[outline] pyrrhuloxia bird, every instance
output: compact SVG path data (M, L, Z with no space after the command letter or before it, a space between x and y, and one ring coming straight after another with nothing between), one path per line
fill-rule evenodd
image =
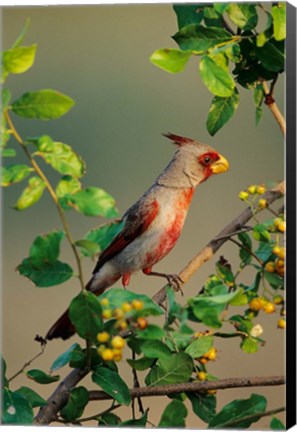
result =
M158 177L148 191L131 207L125 213L122 218L125 224L122 230L105 250L100 255L92 277L85 288L97 295L99 295L121 278L124 287L128 286L132 272L142 270L144 274L164 277L172 284L178 285L178 277L174 275L169 275L152 271L152 267L169 253L179 237L196 187L214 174L222 173L228 170L229 166L227 160L208 145L183 137L169 133L165 135L179 147L169 164ZM47 333L46 339L60 338L66 339L75 333L75 329L69 318L67 310Z

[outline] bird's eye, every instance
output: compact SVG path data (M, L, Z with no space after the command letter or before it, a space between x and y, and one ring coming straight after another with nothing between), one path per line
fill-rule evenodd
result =
M211 161L211 157L209 156L205 156L203 160L206 165L208 165Z

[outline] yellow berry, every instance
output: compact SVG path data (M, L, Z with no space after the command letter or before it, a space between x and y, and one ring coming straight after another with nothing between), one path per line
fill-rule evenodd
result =
M144 318L143 317L139 317L137 320L138 327L141 329L145 329L148 325L148 321Z
M280 247L276 245L272 250L272 251L275 255L279 256L279 254L281 250L281 248Z
M285 320L282 318L278 320L278 328L285 329L286 327L286 320Z
M104 306L109 306L109 302L108 298L103 298L100 302L101 305Z
M208 363L209 359L204 357L199 358L198 360L201 364L205 364Z
M120 320L122 321L119 321L117 325L120 329L124 330L127 329L128 325L128 323L124 320Z
M112 350L108 348L107 348L100 353L103 360L105 361L109 361L113 360L114 356L114 354Z
M250 185L248 188L248 192L251 194L255 194L257 189L257 186L255 185Z
M283 307L280 312L281 317L282 316L286 316L286 309Z
M108 319L112 317L112 310L110 309L106 309L102 311L102 316L104 319Z
M275 270L275 263L271 261L269 262L265 265L265 270L269 272L269 273L273 273Z
M282 219L278 217L279 218L275 218L273 222L275 227L278 228L279 224L283 222L283 220Z
M261 195L265 193L266 192L266 188L262 185L258 185L260 186L257 186L256 190L257 194Z
M268 302L264 307L264 311L268 314L270 314L274 312L275 312L275 306L272 302Z
M279 253L276 255L278 255L280 259L284 260L285 258L286 252L285 247L281 247Z
M113 351L113 360L117 362L121 360L122 358L122 351L119 349L115 349L111 350Z
M99 345L98 349L97 350L98 353L101 357L101 353L106 349L106 346L104 345Z
M286 230L286 223L287 222L283 221L278 224L278 228L280 232L285 232Z
M210 360L214 361L216 358L217 354L217 350L213 347L207 352L202 356Z
M201 381L205 381L207 378L207 373L206 373L202 371L201 371L197 373L197 378Z
M98 342L103 343L108 341L110 337L110 335L106 332L102 332L97 334L97 338Z
M123 310L119 308L115 308L113 312L114 319L115 317L118 320L123 318L124 314Z
M248 199L249 195L248 192L244 191L241 191L238 196L239 196L240 199L244 201Z
M118 349L122 349L125 345L125 340L120 336L116 336L111 340L111 344L113 348Z
M284 303L284 299L282 295L275 295L273 298L273 300L276 305L280 305Z
M250 309L254 311L258 311L262 309L264 305L264 302L262 298L256 297L251 300L249 304Z
M143 305L143 301L136 299L135 298L132 302L132 306L135 310L139 310L143 309L144 303Z
M283 260L281 259L277 259L275 264L276 270L276 271L278 275L283 277L285 272L285 264Z
M209 389L211 390L207 390L207 394L211 395L215 395L217 392L217 390L213 389Z
M262 209L267 207L267 201L264 199L259 199L258 204L259 208L260 208Z
M121 307L123 308L121 309L125 312L129 312L132 310L132 306L131 303L127 302L124 302Z

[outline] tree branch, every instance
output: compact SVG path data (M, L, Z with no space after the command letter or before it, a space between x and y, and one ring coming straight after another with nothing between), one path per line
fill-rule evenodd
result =
M211 259L218 250L232 235L243 227L254 215L253 210L249 207L248 207L232 221L214 238L195 256L179 274L184 283L188 282L191 278L201 266ZM268 205L272 204L276 200L280 198L284 193L285 189L284 182L282 182L272 190L266 192L262 197L266 200ZM166 297L166 285L153 296L154 301L159 304L163 303ZM255 211L258 213L264 209L258 209Z
M213 381L198 381L176 384L170 384L162 386L157 386L134 388L130 389L131 398L155 396L160 396L186 392L204 392L208 390L220 390L233 388L246 387L271 386L281 385L285 384L285 380L284 376L271 376L267 377L247 377L229 378ZM103 391L95 391L89 391L89 401L113 399Z
M285 120L276 103L273 97L273 90L275 82L272 83L271 91L268 87L267 82L263 80L262 83L263 88L265 96L265 103L271 111L280 127L281 130L284 136L286 135L286 124Z
M261 413L257 413L249 415L250 416L243 417L239 419L230 420L228 423L224 424L224 428L230 428L231 425L232 427L243 422L253 420L259 420L260 418L276 414L282 412L286 410L285 406L274 409L272 409L268 411Z

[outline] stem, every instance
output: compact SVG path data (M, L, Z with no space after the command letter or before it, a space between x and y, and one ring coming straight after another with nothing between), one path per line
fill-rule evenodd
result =
M46 346L42 346L41 349L42 350L31 359L28 361L24 363L23 367L10 378L6 381L10 382L22 373L24 372L25 368L29 366L32 362L44 353L45 347Z
M77 419L77 420L71 422L72 424L76 424L92 420L98 420L99 417L112 411L120 407L122 405L118 404L117 405L113 405L109 408L101 412L91 416ZM56 419L56 421L59 421L65 423L65 421L61 419Z
M276 103L273 97L273 91L275 82L272 83L271 90L269 89L266 81L262 79L262 84L265 96L265 103L271 111L277 122L284 136L286 135L286 125L285 120Z
M258 261L261 266L263 265L263 261L256 256L251 250L241 243L230 237L229 240L230 241L237 245L240 248L244 249L246 251Z
M31 164L36 172L39 176L44 182L49 193L58 211L66 236L71 247L73 251L76 261L78 269L79 278L82 290L86 289L83 279L82 269L80 257L75 245L66 219L62 208L59 203L58 197L57 196L49 181L36 161L31 155L21 137L17 131L12 121L7 109L5 109L4 112L5 117L14 137L24 151Z

